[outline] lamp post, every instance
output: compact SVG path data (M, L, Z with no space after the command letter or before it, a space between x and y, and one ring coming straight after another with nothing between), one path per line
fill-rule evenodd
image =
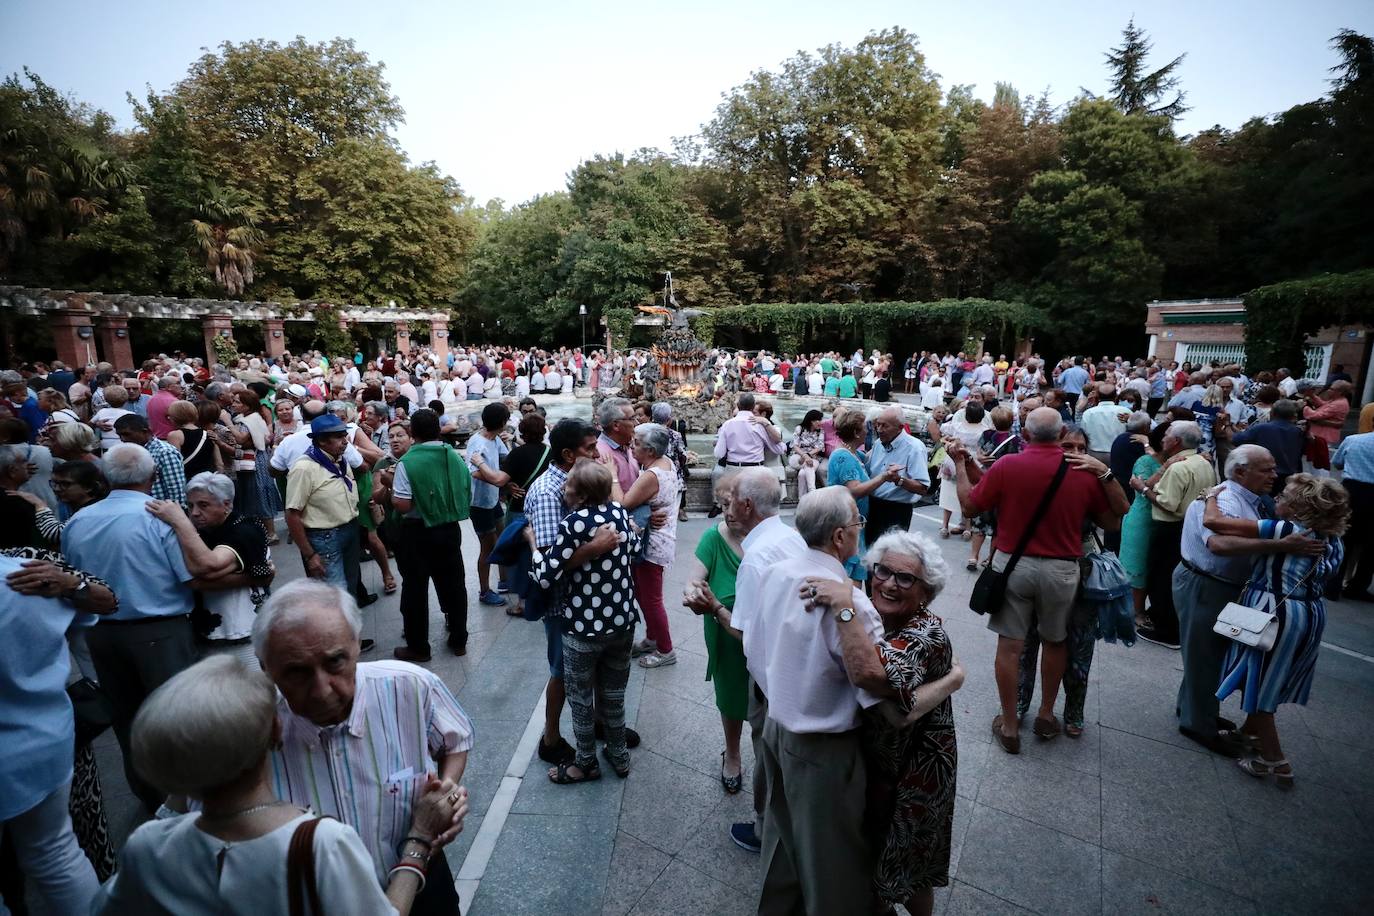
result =
M579 315L581 320L582 336L582 350L585 359L586 349L586 337L585 324L587 313L587 309L585 304L579 304Z

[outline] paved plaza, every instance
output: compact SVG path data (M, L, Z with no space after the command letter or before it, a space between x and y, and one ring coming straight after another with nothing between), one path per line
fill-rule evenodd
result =
M941 541L951 568L950 584L936 603L969 678L955 699L960 755L950 888L936 892L936 913L1368 913L1374 900L1374 785L1367 775L1374 744L1374 608L1345 602L1331 604L1311 705L1281 707L1277 722L1298 781L1291 793L1246 777L1229 761L1204 752L1177 734L1172 709L1181 668L1180 654L1146 644L1097 646L1083 738L1039 742L1024 731L1023 753L1012 758L990 743L989 721L997 709L991 671L995 638L966 607L974 574L964 571L966 542ZM599 784L552 786L533 752L542 721L542 692L547 674L542 627L473 603L469 654L460 660L438 649L431 667L452 687L477 728L466 776L473 806L465 831L447 851L471 916L630 916L753 913L759 858L731 844L727 825L752 817L750 794L727 796L719 783L721 732L709 682L701 621L677 605L692 547L709 522L698 517L679 527L678 561L665 587L679 663L654 672L632 667L627 716L644 738L624 782L607 770ZM124 780L112 734L97 743L110 826L120 844L140 818ZM402 641L397 595L365 610L365 633L379 644L366 658L384 658ZM279 582L302 575L296 550L278 547ZM938 509L921 509L912 528L936 535ZM380 574L371 562L362 567L372 589L380 592ZM470 582L475 568L475 539L465 543ZM1232 701L1223 713L1241 718Z

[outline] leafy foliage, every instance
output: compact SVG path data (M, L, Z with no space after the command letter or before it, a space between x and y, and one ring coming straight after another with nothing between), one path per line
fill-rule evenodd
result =
M1374 324L1374 269L1340 274L1328 274L1308 279L1288 281L1257 288L1245 294L1246 320L1246 356L1248 365L1271 367L1304 365L1304 339L1324 327L1352 324Z
M1185 93L1176 90L1181 81L1176 72L1186 56L1181 54L1165 65L1148 72L1146 61L1152 46L1145 31L1137 27L1132 17L1123 31L1122 45L1106 53L1106 60L1112 75L1112 100L1125 114L1141 114L1162 115L1174 120L1189 109L1184 104ZM1175 97L1170 101L1163 101L1171 92Z

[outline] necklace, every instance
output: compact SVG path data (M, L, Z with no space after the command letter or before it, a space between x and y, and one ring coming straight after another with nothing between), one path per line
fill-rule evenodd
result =
M269 802L221 814L209 814L202 811L201 818L216 821L226 821L271 808L288 804L280 799Z

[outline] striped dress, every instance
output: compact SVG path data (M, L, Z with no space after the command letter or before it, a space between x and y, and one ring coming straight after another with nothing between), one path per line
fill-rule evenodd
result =
M1330 538L1325 553L1315 558L1281 553L1258 556L1240 603L1278 613L1279 631L1275 645L1268 653L1233 642L1228 651L1217 696L1223 700L1238 689L1242 691L1242 709L1247 713L1273 713L1280 703L1307 704L1325 621L1323 585L1340 568L1343 552L1340 538ZM1259 538L1278 540L1294 532L1309 533L1306 528L1285 520L1260 520ZM1280 599L1292 591L1292 596L1280 604Z

